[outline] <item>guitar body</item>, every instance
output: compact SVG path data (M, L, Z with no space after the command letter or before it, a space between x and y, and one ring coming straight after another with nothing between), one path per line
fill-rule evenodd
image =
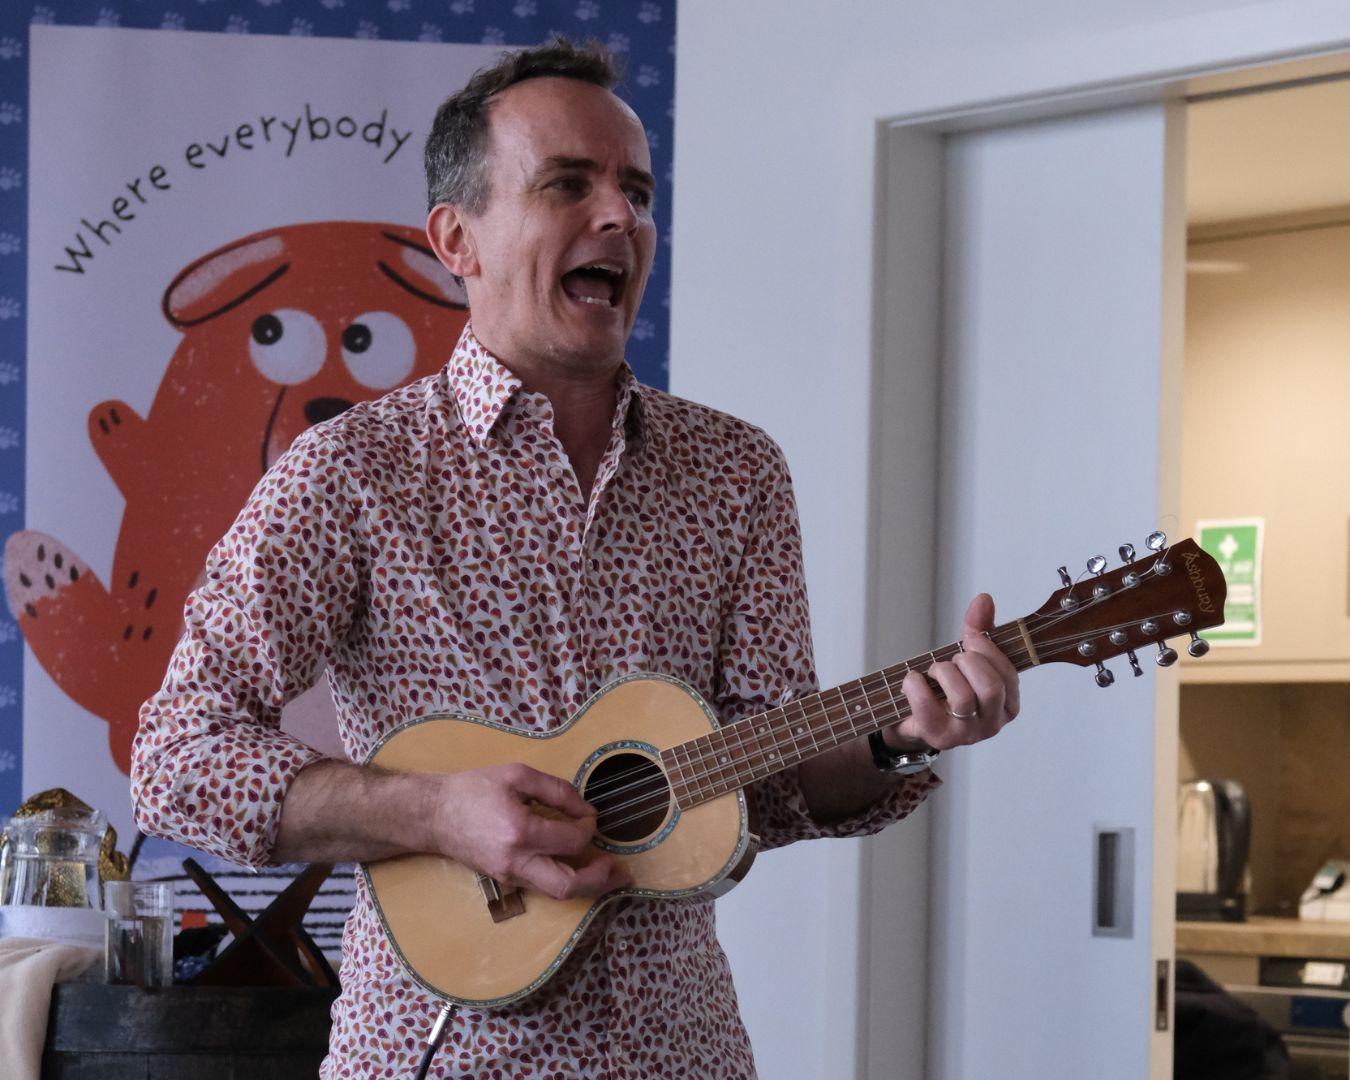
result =
M367 763L397 771L451 773L518 762L569 781L601 810L595 845L624 859L634 884L598 899L557 900L532 892L511 893L449 858L427 854L406 855L362 865L381 922L404 966L416 981L440 997L479 1008L505 1005L532 993L558 969L602 905L620 896L677 898L707 891L718 895L742 876L754 854L743 794L738 790L687 809L678 807L659 757L661 751L707 734L717 726L713 713L697 693L677 680L657 675L633 675L605 685L563 728L547 733L521 731L468 715L432 716L405 723L385 737L368 756ZM636 797L612 795L633 788ZM606 792L613 810L603 810Z

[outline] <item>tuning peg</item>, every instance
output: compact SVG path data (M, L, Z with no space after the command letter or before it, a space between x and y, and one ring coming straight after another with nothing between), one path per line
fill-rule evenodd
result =
M1149 534L1145 542L1147 547L1154 552L1162 550L1166 546L1167 540L1166 533L1156 530Z
M1132 544L1126 543L1117 548L1121 561L1127 564L1133 562L1135 558L1135 549Z
M1111 686L1115 682L1113 673L1100 662L1096 662L1096 668L1095 681L1097 686L1104 688Z
M1104 556L1098 555L1089 559L1086 564L1087 571L1095 575L1100 576L1104 571L1108 562Z
M1129 650L1126 654L1128 660L1134 676L1138 677L1142 676L1143 672L1136 653L1134 650Z
M1157 642L1158 652L1155 658L1156 664L1160 667L1168 667L1175 663L1178 658L1176 651L1162 642Z
M1072 579L1069 574L1066 566L1058 566L1058 571L1062 584L1066 587L1071 587L1073 583Z
M1191 641L1187 647L1188 654L1193 657L1201 657L1207 654L1210 649L1210 643L1199 637L1198 633L1191 631Z

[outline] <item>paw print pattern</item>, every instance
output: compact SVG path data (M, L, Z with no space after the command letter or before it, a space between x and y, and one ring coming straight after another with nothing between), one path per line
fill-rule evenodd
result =
M639 21L648 24L660 21L662 14L662 10L659 5L649 0L644 0L640 7L637 17Z
M45 5L38 5L34 7L32 16L30 22L36 25L47 25L54 24L56 20L55 10Z
M398 13L408 10L411 6L410 0L387 0L387 7L391 12Z
M648 141L649 149L654 150L658 149L660 142L660 137L659 133L651 129L646 129L645 133Z
M600 14L600 6L597 0L580 0L574 13L576 18L583 21L594 19Z
M7 191L16 190L22 186L22 175L17 169L10 167L0 167L0 191Z
M230 17L224 29L226 33L245 34L249 33L249 21L241 15L235 14Z
M267 7L273 6L281 1L279 0L257 0L260 6Z
M515 15L520 18L528 18L537 14L537 4L536 0L517 0L512 9Z
M649 320L639 318L635 321L632 333L633 338L640 340L647 340L651 338L655 335L655 325Z
M184 30L186 27L186 19L182 14L173 12L166 12L161 23L160 28L164 30Z
M120 15L116 10L109 8L102 8L95 21L95 25L101 27L116 27L120 26Z
M655 86L660 83L660 72L654 65L646 64L639 65L639 68L635 80L638 85L645 88Z
M17 640L19 636L18 624L12 620L0 620L0 644L9 643Z
M0 385L10 385L16 383L19 379L21 373L19 367L15 364L7 362L0 362Z
M462 16L474 12L474 0L453 0L450 4L450 11L457 16Z
M17 429L10 427L6 427L0 426L0 450L5 450L12 449L18 446L20 441L20 435Z
M321 5L328 10L334 10L337 8L345 6L345 0L320 0Z
M7 255L16 254L22 249L22 239L17 235L6 232L0 232L0 255Z
M627 35L622 33L614 32L608 38L606 44L607 48L613 53L624 53L628 52L631 46L631 38Z
M424 23L418 35L418 40L424 42L442 42L444 35L443 30L440 26L428 23Z
M23 117L23 110L17 103L11 102L0 102L0 124L6 125L20 122Z
M6 684L0 687L0 707L11 707L17 704L17 692L15 688Z
M15 493L0 491L0 514L9 514L17 512L20 505L19 497Z
M7 772L17 768L17 762L15 754L7 749L0 752L0 772Z
M288 32L289 36L298 36L303 37L312 36L314 31L314 26L312 21L300 18L295 18Z
M481 40L483 44L494 45L499 45L504 44L506 40L506 36L504 32L500 27L490 26L485 28L483 35Z
M22 306L19 300L13 297L0 297L0 320L7 320L12 318L16 318L22 313Z
M18 39L11 37L0 38L0 60L10 60L20 58L23 54L23 45Z
M375 23L368 20L361 20L358 24L353 36L358 39L371 40L379 39L380 33L379 28Z

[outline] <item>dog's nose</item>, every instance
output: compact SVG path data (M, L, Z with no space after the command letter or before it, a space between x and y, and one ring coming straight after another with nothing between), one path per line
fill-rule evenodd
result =
M322 397L309 400L304 406L304 414L309 424L315 424L336 417L351 407L353 403L345 399L334 397Z

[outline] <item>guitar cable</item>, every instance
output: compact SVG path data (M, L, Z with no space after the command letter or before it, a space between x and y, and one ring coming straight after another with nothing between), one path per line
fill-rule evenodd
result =
M460 1006L456 1003L447 1000L442 1007L427 1039L426 1047L417 1071L415 1080L425 1080L432 1060L444 1039L449 1022L458 1014Z

